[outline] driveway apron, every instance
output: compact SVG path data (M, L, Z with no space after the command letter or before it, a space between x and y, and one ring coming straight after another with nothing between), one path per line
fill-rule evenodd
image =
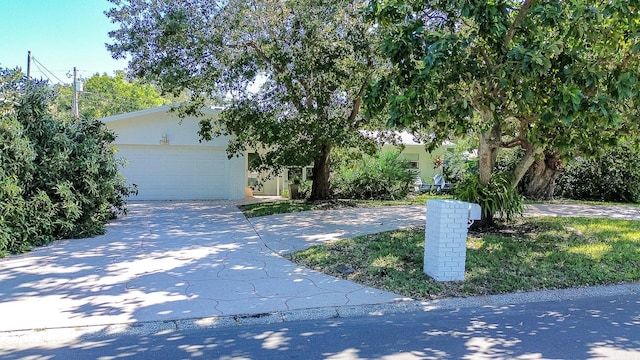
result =
M302 250L310 247L328 242L367 234L371 234L426 225L425 206L387 206L389 207L349 208L329 211L319 210L302 213L291 213L274 215L249 219L268 248L279 254L284 254Z
M57 241L26 254L0 259L0 331L26 330L176 320L248 314L260 314L310 308L387 303L401 300L401 296L338 279L299 266L283 258L267 247L252 225L231 202L212 201L208 202L137 202L130 204L130 214L109 224L106 234L92 238ZM300 230L305 224L297 224Z
M108 224L106 234L92 238L57 241L26 254L0 259L0 332L170 321L174 320L260 317L266 314L300 310L396 303L405 300L402 296L331 277L289 262L279 255L328 241L413 226L425 226L425 206L399 206L380 208L360 208L275 215L247 220L232 202L210 201L206 202L131 202L129 215ZM591 216L640 220L640 208L611 206L557 205L526 205L526 216Z

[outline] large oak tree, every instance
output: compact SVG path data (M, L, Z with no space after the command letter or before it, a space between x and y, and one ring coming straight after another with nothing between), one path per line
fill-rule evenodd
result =
M333 148L357 146L363 142L363 136L358 132L366 123L359 114L362 97L374 71L375 48L371 39L376 34L361 15L366 2L339 0L303 0L205 1L109 0L116 6L106 14L121 27L110 34L115 43L107 45L115 57L130 56L130 69L133 75L143 77L160 85L164 91L176 92L188 89L192 95L190 108L182 109L194 114L203 99L218 97L227 98L226 108L217 124L206 118L201 121L200 136L206 140L218 135L233 135L228 150L229 155L242 154L248 149L261 153L259 160L251 164L256 170L279 169L285 166L306 166L313 163L313 181L311 200L325 199L330 196L329 177L330 152Z
M393 71L372 89L368 101L374 109L390 106L390 122L433 129L435 146L443 139L473 134L479 141L479 183L486 185L492 180L497 152L503 148L520 147L525 153L511 177L512 186L517 185L536 159L544 161L543 154L595 153L603 146L633 132L637 125L637 117L632 112L639 104L640 1L528 0L407 0L374 0L369 8L385 37L382 50L393 63Z

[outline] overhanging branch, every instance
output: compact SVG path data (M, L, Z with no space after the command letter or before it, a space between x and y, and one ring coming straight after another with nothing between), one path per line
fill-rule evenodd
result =
M258 44L253 41L249 41L246 45L254 50L258 56L271 66L276 74L281 74L285 72L283 68L277 64L268 56L264 52ZM293 94L295 93L294 85L293 81L290 79L284 83L286 89ZM306 110L301 102L297 101L292 101L297 110L302 114ZM307 103L306 106L310 105L308 103L311 99L308 87L301 83L302 89L306 94Z
M520 139L516 139L508 142L502 142L500 146L500 147L505 148L512 148L523 145L523 141Z
M508 47L515 34L515 32L522 21L531 7L537 0L526 0L521 7L516 17L507 32L503 45L506 50Z
M355 124L355 120L358 114L359 114L359 110L362 104L362 99L367 88L367 86L371 77L371 73L369 73L363 81L362 85L357 94L355 99L354 99L350 115L348 119L350 124Z

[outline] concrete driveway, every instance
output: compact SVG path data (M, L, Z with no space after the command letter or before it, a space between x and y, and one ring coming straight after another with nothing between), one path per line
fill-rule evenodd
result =
M285 254L301 250L330 241L364 235L425 225L426 219L426 211L424 206L387 206L389 207L349 208L333 210L319 210L307 212L303 215L296 213L280 214L263 217L251 218L249 220L269 249L279 254Z
M255 317L274 312L284 313L295 310L370 304L392 303L399 300L400 296L331 277L293 264L267 248L258 234L232 202L142 202L130 204L130 215L109 224L105 235L84 239L58 241L23 255L0 259L0 332L24 330L127 324L199 318L212 318L235 315L234 321L241 321L244 315Z
M28 333L31 340L60 329L65 337L109 331L153 331L162 328L172 329L193 326L218 326L285 321L308 318L327 318L405 309L426 310L442 307L484 306L579 297L616 292L637 294L640 284L601 288L575 289L462 299L447 299L415 303L399 295L340 280L291 263L279 255L331 240L425 224L424 206L400 206L377 208L358 208L277 215L247 220L232 202L213 201L208 202L135 202L130 204L130 214L109 224L105 235L84 239L58 241L23 255L0 259L0 344L6 337L24 339ZM576 216L597 216L640 220L640 209L629 207L603 207L572 205L527 205L527 215Z

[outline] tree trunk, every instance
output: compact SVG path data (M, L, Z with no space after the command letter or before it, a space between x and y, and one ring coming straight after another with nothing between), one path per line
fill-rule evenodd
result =
M479 174L479 180L482 185L487 186L490 182L495 165L499 148L496 144L495 138L496 128L495 126L491 131L479 134L478 162ZM494 225L494 214L487 212L486 209L482 209L482 218L474 223L474 228L480 228Z
M543 153L543 150L541 148L537 148L530 144L526 144L525 149L525 153L518 163L514 171L512 181L512 186L517 187L520 182L527 172L533 165L537 159L542 159L538 155Z
M326 200L330 198L330 193L329 180L330 170L329 170L331 146L326 145L322 145L319 155L314 159L313 174L313 180L311 192L309 200L313 201L320 200Z
M492 139L492 132L479 134L478 162L479 170L479 175L480 183L484 185L488 185L491 179L491 177L495 164L497 156L497 147L493 144Z
M547 200L552 199L555 188L555 181L562 171L563 169L562 163L560 155L557 151L546 151L544 158L541 157L535 161L528 171L527 176L528 176L525 188L525 195L528 199L537 200Z

